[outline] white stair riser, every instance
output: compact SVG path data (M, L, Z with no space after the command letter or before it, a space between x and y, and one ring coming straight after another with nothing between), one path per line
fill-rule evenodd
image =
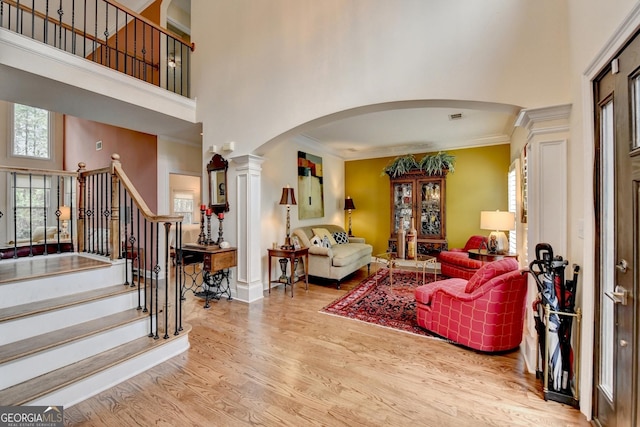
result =
M150 329L148 317L135 322L78 340L44 351L40 352L0 365L0 389L3 389L89 357L147 335Z
M65 308L14 320L0 323L0 345L2 345L21 340L70 326L127 310L138 306L138 294L135 290L127 293ZM144 304L144 298L141 303Z
M88 377L67 387L27 403L29 405L61 405L65 407L69 407L114 386L159 364L189 349L188 333L180 337L143 354Z
M70 295L80 292L84 292L124 283L124 263L118 263L106 268L75 272L62 275L53 275L45 277L10 283L0 285L0 308L25 304L47 299ZM51 257L48 261L55 262L55 258ZM101 280L96 280L97 276Z

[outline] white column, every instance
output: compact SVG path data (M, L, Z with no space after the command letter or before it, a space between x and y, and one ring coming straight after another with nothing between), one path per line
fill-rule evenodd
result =
M233 158L236 189L236 202L237 206L236 215L237 268L236 299L250 303L263 298L263 290L261 266L261 259L264 246L261 242L261 201L260 197L261 179L261 166L263 158L253 155L246 155Z
M521 126L527 129L527 187L528 191L527 206L528 211L527 236L527 264L536 258L535 247L538 243L547 243L551 245L555 254L567 257L568 225L569 218L567 201L568 197L567 171L568 167L567 152L567 140L569 133L569 117L571 109L570 104L536 109L522 110L515 126ZM532 306L537 294L537 285L530 275L525 313L525 328L522 347L528 371L533 372L536 366L536 359L538 352Z

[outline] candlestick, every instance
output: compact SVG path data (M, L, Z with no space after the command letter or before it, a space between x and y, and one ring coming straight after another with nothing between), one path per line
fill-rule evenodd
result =
M224 216L221 212L218 216L219 223L218 238L216 244L220 245L220 244L223 240L223 222Z
M205 210L206 206L205 205L201 205L200 207L201 215L200 227L200 231L197 242L200 246L206 244L206 239L204 231L204 226Z
M212 213L211 209L207 209L206 211L207 223L207 233L206 242L205 244L209 245L213 243L213 242L211 238L211 217Z

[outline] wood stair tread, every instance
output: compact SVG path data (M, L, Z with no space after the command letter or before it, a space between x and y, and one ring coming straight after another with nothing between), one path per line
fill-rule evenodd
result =
M130 309L125 311L85 322L15 342L0 346L0 364L33 354L88 337L92 335L125 325L140 319L149 318L149 313L143 313L142 310Z
M66 296L52 298L25 304L8 307L0 309L0 322L12 320L19 318L68 307L103 298L120 294L137 291L137 287L133 287L126 285L113 285L104 288L73 294Z
M104 352L16 385L0 390L0 402L7 406L23 405L33 400L46 395L118 364L142 354L150 350L168 343L189 333L191 329L190 325L184 324L180 335L176 336L170 334L168 339L155 339L147 337L142 337Z
M34 257L29 259L7 260L0 261L0 285L45 277L101 268L107 268L111 266L111 262L80 255L73 254L71 255L51 255Z

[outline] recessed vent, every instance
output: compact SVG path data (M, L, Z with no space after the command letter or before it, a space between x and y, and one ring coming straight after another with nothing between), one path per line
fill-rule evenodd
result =
M455 114L450 114L449 117L450 120L457 120L462 118L462 113L453 113Z

